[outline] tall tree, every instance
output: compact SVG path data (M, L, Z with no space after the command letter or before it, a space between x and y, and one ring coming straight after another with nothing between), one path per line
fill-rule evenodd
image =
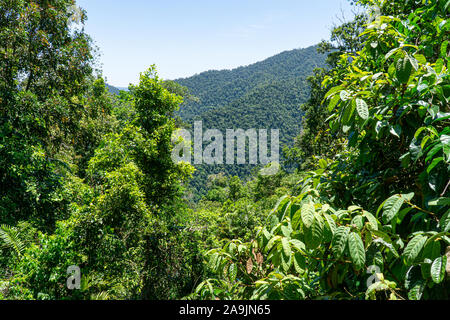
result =
M13 224L21 219L33 218L40 226L51 228L57 215L61 214L63 205L59 189L62 169L61 163L53 157L61 146L64 136L74 130L83 110L80 102L87 85L88 76L91 75L93 58L90 39L84 32L82 26L86 17L83 11L78 10L73 0L39 0L35 1L15 0L1 0L0 5L0 193L0 223Z

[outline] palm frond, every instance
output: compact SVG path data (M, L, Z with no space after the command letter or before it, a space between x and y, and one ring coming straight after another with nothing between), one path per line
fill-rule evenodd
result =
M0 228L0 246L14 250L20 257L23 253L25 249L25 245L23 241L21 241L20 237L20 233L18 229L16 228L5 225L1 225Z

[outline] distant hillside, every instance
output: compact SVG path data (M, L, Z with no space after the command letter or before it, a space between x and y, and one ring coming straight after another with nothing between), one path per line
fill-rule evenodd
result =
M315 68L324 66L326 57L317 53L317 47L313 46L305 49L297 49L281 53L265 60L251 65L230 70L214 71L207 71L192 77L175 80L178 83L190 89L191 94L199 98L200 102L190 102L184 105L181 109L180 114L183 119L187 121L207 111L215 108L229 105L265 83L272 83L277 81L304 80L310 75Z
M106 85L106 86L109 91L110 92L114 94L118 94L117 95L121 92L119 91L128 91L128 88L115 87L111 85L107 84Z
M308 99L309 89L306 79L313 73L314 68L325 67L326 56L317 53L317 47L313 46L305 49L298 49L284 52L260 62L244 67L231 70L209 71L187 78L174 80L179 84L188 88L191 94L197 97L199 101L189 101L181 106L179 114L183 121L191 125L197 120L203 120L203 129L218 129L225 133L225 129L280 129L280 145L292 143L294 138L300 131L302 114L299 107ZM223 172L229 175L237 175L245 179L255 167L250 165L233 166L221 165L214 166L206 165L195 166L197 170L192 183L198 194L203 194L207 192L206 183L208 175Z

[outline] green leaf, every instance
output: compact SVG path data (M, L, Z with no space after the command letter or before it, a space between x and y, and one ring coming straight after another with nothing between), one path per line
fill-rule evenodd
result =
M325 213L324 216L327 223L329 227L329 228L333 234L334 235L336 231L337 227L335 222L331 216Z
M314 217L315 209L314 205L311 203L307 204L304 204L301 210L301 216L303 223L306 228L310 228L312 225L314 221Z
M411 239L404 251L403 255L405 264L409 266L413 264L423 248L427 240L427 237L422 235L418 235Z
M295 239L293 239L289 241L292 246L296 249L301 252L304 252L306 250L305 245L304 243L299 240Z
M380 243L391 251L392 254L397 258L399 258L400 257L396 249L395 248L393 243L390 237L385 233L380 231L372 230L371 231L374 235L378 237L378 238L372 241L375 243Z
M281 240L282 248L283 248L283 252L286 257L290 257L292 253L291 248L289 242L287 238L283 237Z
M377 219L371 213L367 211L363 211L363 214L367 219L370 225L373 230L378 230L378 223L379 223Z
M337 95L333 97L330 102L328 106L329 113L330 112L332 112L335 108L338 103L341 99L339 95Z
M301 254L299 253L295 253L293 263L294 263L294 267L297 273L302 274L305 272L306 268L306 261L305 257Z
M424 248L422 258L423 260L427 259L431 259L429 260L433 261L441 255L441 245L439 241L427 241L427 242Z
M360 98L356 99L356 108L359 115L362 119L367 120L369 117L369 109L367 103L362 99L358 99Z
M276 237L272 237L269 241L266 247L266 251L270 251L273 247L277 241L281 240L281 236L274 236Z
M443 151L447 159L450 159L450 136L444 134L440 136L440 140L443 146Z
M363 242L359 234L352 232L348 237L348 242L350 254L353 263L354 263L356 270L360 270L364 268L366 257L364 246Z
M9 248L13 250L20 256L22 255L25 249L25 244L21 241L20 237L20 233L18 229L14 227L6 226L8 225L1 225L0 228L0 239L3 243L2 247Z
M231 264L228 269L228 273L230 281L233 282L236 280L237 274L237 268L235 264Z
M443 69L444 63L443 58L442 60L441 58L437 60L435 65L435 69L438 74L441 73L442 69Z
M425 160L427 162L431 161L436 154L443 149L443 145L439 143L435 145L434 146L430 151L429 151Z
M428 206L449 206L450 208L450 198L446 197L438 197L440 198L433 199L428 201Z
M437 284L441 283L444 279L446 274L447 256L444 255L434 260L431 267L431 277L433 281Z
M421 265L422 278L427 279L431 277L431 266L433 261L432 261L429 259L425 259L425 260Z
M283 236L289 238L290 238L291 234L293 230L290 228L290 224L289 226L283 226L285 225L281 226L280 230L281 230Z
M412 290L417 282L423 281L420 268L417 266L411 266L406 273L405 282L405 288L408 290Z
M290 201L289 197L287 195L282 197L278 200L278 201L274 208L271 212L271 214L278 212L280 207L284 207L286 204L286 203Z
M326 99L334 94L335 94L343 89L342 88L341 86L340 86L336 86L338 87L334 87L329 90L326 94L324 98Z
M422 54L414 54L415 59L421 64L424 65L428 62L427 61L424 55Z
M328 165L327 161L323 159L320 159L319 161L319 165L321 169L327 169Z
M383 219L385 223L389 223L391 220L395 218L403 204L404 204L404 200L401 196L397 195L394 195L385 202L383 209Z
M427 172L429 175L431 171L440 163L444 161L444 158L443 157L439 157L439 158L434 159L431 164L427 167Z
M353 100L346 104L342 117L342 124L344 125L343 128L344 132L348 132L349 129L350 131L351 125L350 120L352 119L354 112L356 108L356 104L354 100ZM345 129L345 127L348 127L348 129Z
M333 238L332 245L332 251L336 259L340 259L342 255L344 252L347 242L348 235L350 231L350 228L341 226L337 228Z
M399 50L402 48L397 47L399 48L395 48L389 51L385 56L385 60L387 60L394 54Z
M407 84L411 75L412 71L412 65L409 59L405 57L406 58L399 59L396 66L396 71L398 81L403 84Z
M294 230L297 230L299 228L302 217L301 219L301 210L297 210L294 215L292 219L292 226Z
M364 225L363 221L364 217L360 215L359 215L357 216L356 216L352 219L351 224L355 226L356 226L357 229L360 230L362 229Z
M440 51L441 55L442 58L446 58L447 56L447 52L449 41L444 41L441 46L441 47Z
M392 129L390 130L391 134L395 135L396 137L400 138L401 132L402 134L402 129L400 125L396 125L390 128Z
M283 253L281 256L281 264L283 271L287 273L289 270L292 264L292 256L285 256Z
M311 226L311 228L306 229L305 235L306 245L311 249L315 249L320 246L322 242L324 230L323 220L319 217L315 217Z

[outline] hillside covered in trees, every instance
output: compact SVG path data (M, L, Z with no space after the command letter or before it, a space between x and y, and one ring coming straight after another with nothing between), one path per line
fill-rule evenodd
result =
M77 8L74 0L0 1L0 300L159 300L182 299L221 300L449 300L450 291L450 85L449 68L450 2L446 0L412 1L356 0L361 9L372 9L332 29L330 39L310 48L286 52L259 63L229 71L211 71L173 82L159 78L155 65L141 73L139 83L114 94L97 69L93 40L82 29L88 13ZM173 133L198 118L214 129L282 126L288 130L281 139L288 144L283 154L294 171L281 170L270 176L237 168L228 175L225 168L213 167L203 170L204 194L196 203L189 202L195 168L187 162L173 162Z
M209 129L217 129L224 132L228 129L260 129L271 128L280 130L280 144L286 146L292 146L295 137L300 131L303 112L300 107L308 99L310 87L307 79L316 68L325 68L326 55L318 52L316 45L305 49L297 49L284 52L260 62L244 67L237 68L232 70L208 71L189 78L174 80L180 85L186 88L193 99L188 99L182 104L178 113L181 119L186 123L188 128L192 128L194 121L202 121L204 130ZM196 200L208 193L207 181L209 176L222 173L228 176L237 176L244 180L248 179L259 166L249 164L241 165L195 165L196 170L190 184L192 193L190 197Z
M192 95L198 98L198 100L185 102L179 112L183 120L187 121L191 120L207 111L220 107L225 107L234 104L244 97L257 95L264 86L279 82L283 82L286 94L286 100L297 99L305 101L308 94L305 89L301 90L289 90L294 88L295 84L288 85L291 81L296 82L306 81L306 78L312 73L314 69L325 66L325 55L317 53L317 47L313 46L305 49L297 49L284 52L260 62L251 65L230 70L213 71L209 71L187 78L174 80L179 84L187 88ZM279 101L276 96L273 96L274 104L282 102L284 100Z

